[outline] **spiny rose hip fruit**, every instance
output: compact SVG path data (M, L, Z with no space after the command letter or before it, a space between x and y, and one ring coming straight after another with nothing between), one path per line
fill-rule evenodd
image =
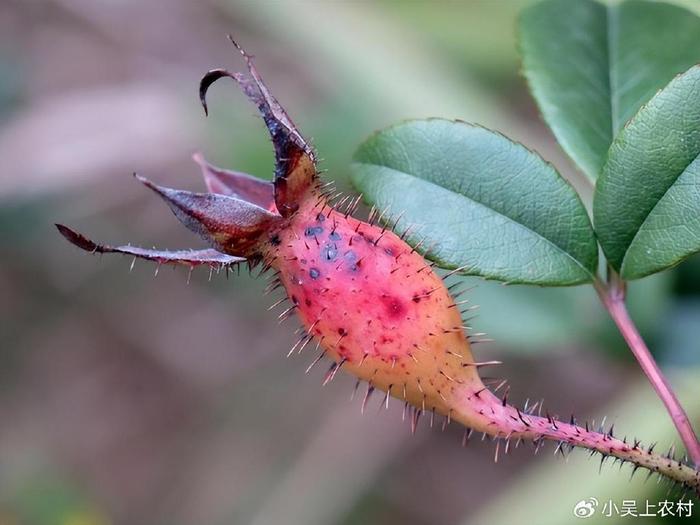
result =
M280 317L296 312L306 331L291 351L299 351L314 343L320 352L312 366L324 357L332 363L324 381L330 381L340 368L368 384L363 407L374 390L384 391L383 404L393 395L411 407L412 429L425 410L459 422L466 426L465 439L474 430L492 436L506 453L512 441L532 440L538 448L544 439L555 440L562 454L575 445L642 467L666 476L697 492L700 485L700 475L694 469L672 458L613 437L612 432L600 433L572 421L565 423L541 414L541 405L518 410L486 388L478 373L479 367L496 363L475 363L456 298L418 252L389 230L350 217L360 199L351 201L342 213L343 201L333 206L328 187L319 182L314 152L267 89L248 55L241 51L249 69L247 74L216 70L209 71L200 83L200 98L206 112L205 94L212 83L225 76L235 80L258 108L272 137L276 160L274 180L271 184L244 174L213 167L197 154L194 159L202 169L208 193L193 193L158 186L140 177L140 181L161 196L183 224L208 241L212 249L170 252L98 244L62 225L57 226L66 239L86 251L123 253L165 264L181 264L191 269L200 264L219 269L246 261L277 272L272 288L282 285L291 304Z

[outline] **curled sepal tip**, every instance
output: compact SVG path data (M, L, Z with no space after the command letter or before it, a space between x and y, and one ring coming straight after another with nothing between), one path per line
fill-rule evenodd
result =
M213 69L206 73L200 81L199 95L204 111L208 114L206 95L210 86L220 78L227 77L236 81L246 95L258 108L271 136L275 152L274 196L277 209L284 218L296 212L305 194L311 190L317 175L313 150L300 133L282 107L270 93L254 65L252 56L248 55L229 35L231 41L241 53L247 65L248 73L232 73L224 69Z

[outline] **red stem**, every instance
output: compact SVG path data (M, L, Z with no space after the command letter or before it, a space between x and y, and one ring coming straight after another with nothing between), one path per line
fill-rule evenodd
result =
M600 298L656 392L664 404L685 446L690 459L696 467L700 466L700 443L687 415L667 380L664 376L629 315L625 303L625 292L624 283L620 281L615 276L611 276L610 284L607 286L599 281L594 284Z

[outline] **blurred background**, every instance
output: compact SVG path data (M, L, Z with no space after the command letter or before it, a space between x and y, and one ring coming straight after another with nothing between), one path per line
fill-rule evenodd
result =
M535 458L528 444L493 462L494 443L477 438L461 448L462 430L453 425L443 432L423 421L413 437L397 403L379 414L378 399L361 416L359 398L349 401L355 382L342 374L323 389L321 367L305 375L311 354L284 359L294 339L295 321L280 326L266 309L276 298L261 296L266 282L245 275L209 279L207 270L196 270L188 285L186 270L170 270L139 261L130 273L128 257L90 257L62 241L52 224L61 221L103 241L173 248L201 246L155 197L130 177L135 170L169 187L203 189L191 154L200 148L213 163L270 178L273 153L263 125L234 84L218 83L210 94L211 117L205 120L196 96L199 77L211 67L243 68L243 64L224 36L231 32L255 57L265 80L307 137L311 137L331 178L347 189L347 167L354 148L374 130L406 118L438 116L468 120L499 130L549 158L588 200L591 193L546 130L520 76L514 33L516 15L527 0L375 2L184 0L2 0L0 8L0 525L235 524L273 525L454 524L574 523L573 507L581 498L663 500L669 487L640 473L629 483L630 467L599 467L598 459L576 451L565 462L548 446ZM513 403L543 399L552 413L613 422L617 432L666 446L677 443L674 428L589 287L558 289L510 287L474 280L473 301L482 307L472 324L495 340L476 349L477 358L504 360L499 375L509 379ZM695 257L675 270L631 285L631 312L698 425L700 418L698 331L700 327L700 259Z

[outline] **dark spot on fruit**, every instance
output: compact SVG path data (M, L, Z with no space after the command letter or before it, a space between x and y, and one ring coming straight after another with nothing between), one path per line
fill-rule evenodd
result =
M323 232L323 227L319 226L310 226L305 229L305 236L310 237L312 237L319 234Z
M335 259L337 255L337 246L334 244L326 244L322 250L322 258L327 261L331 261Z
M340 357L346 360L350 361L351 355L351 354L349 350L346 346L342 345L340 345L338 349L338 353Z
M316 218L318 222L322 222L325 221L326 218L324 214L322 213L318 213L316 217Z
M385 253L391 256L395 255L394 254L394 252L393 248L389 247L385 247L387 248L384 248Z
M414 294L414 295L412 299L413 302L418 303L421 301L421 296L418 294Z
M389 317L395 319L401 317L405 312L405 307L401 301L397 298L386 294L381 297L385 307L387 313Z
M313 280L318 279L320 275L320 271L316 268L311 268L309 271L309 275Z
M298 305L298 300L296 296L292 294L291 299L294 305Z
M329 236L330 241L331 240L338 241L342 238L340 234L335 231L332 231Z
M306 300L305 298L305 302L306 306L311 306L311 300L307 298Z
M281 242L280 238L278 234L275 234L270 237L270 243L275 246L277 246L281 244Z
M347 331L342 327L341 326L338 330L339 335L343 336L347 335Z

